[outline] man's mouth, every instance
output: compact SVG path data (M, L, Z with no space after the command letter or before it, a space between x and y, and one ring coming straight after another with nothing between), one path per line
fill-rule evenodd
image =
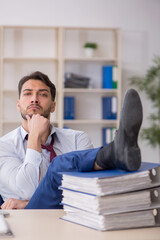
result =
M37 109L42 109L40 105L35 105L34 104L30 105L27 109L34 109L32 110Z

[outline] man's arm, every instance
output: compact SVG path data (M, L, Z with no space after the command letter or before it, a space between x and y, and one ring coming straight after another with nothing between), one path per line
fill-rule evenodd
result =
M37 187L39 183L39 167L41 163L41 154L36 152L36 151L28 149L26 152L26 156L22 159L23 156L19 156L16 152L15 146L12 143L8 144L5 142L0 142L0 193L4 199L8 198L8 196L16 197L22 199L30 199Z
M31 130L30 135L28 140L28 144L24 160L17 154L16 149L14 145L8 145L8 142L1 142L0 145L0 186L2 186L1 193L3 197L7 197L7 193L13 193L13 197L24 199L30 199L34 192L38 186L40 173L39 170L42 159L41 152L41 141L45 141L43 134L49 127L49 120L41 116L33 115L33 119L29 119L29 126ZM35 133L35 138L33 137Z
M88 135L84 132L81 132L77 134L76 137L75 142L76 140L76 150L82 150L91 149L93 148L93 144L91 140Z

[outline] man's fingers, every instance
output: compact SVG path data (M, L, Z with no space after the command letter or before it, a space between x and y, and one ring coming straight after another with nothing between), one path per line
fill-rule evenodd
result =
M10 209L24 209L28 203L30 201L26 200L22 200L10 198L11 199L7 199L1 206L2 211L3 210Z
M7 199L1 206L1 208L2 210L7 209L15 209L16 205L15 207L14 201L11 197L10 199Z
M2 211L3 210L7 209L8 205L8 201L4 202L1 206Z
M1 209L4 210L5 208L5 204L6 206L5 202L1 205Z
M27 121L29 121L31 119L29 115L26 115Z

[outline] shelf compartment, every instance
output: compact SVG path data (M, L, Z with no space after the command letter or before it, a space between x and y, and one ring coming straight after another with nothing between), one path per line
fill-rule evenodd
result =
M57 71L58 65L56 62L46 61L43 58L43 61L27 61L6 61L4 64L3 71L4 75L3 84L3 89L8 90L6 89L10 89L17 90L18 83L20 79L24 76L36 71L40 71L48 75L51 81L56 85L57 77Z
M3 53L4 57L8 58L15 57L27 57L41 57L39 58L46 57L57 57L57 29L42 28L18 28L10 27L5 28L4 26L4 35L3 33L4 39L3 38L4 45L4 49Z
M87 63L83 61L81 62L75 61L69 62L67 61L64 67L64 79L66 73L71 73L86 77L90 79L89 84L89 88L93 89L96 88L102 88L103 82L102 84L103 78L103 66L105 66L109 64L107 63L103 61L99 62L94 61L88 62ZM117 68L117 72L119 72L119 68ZM114 65L112 64L110 64L110 65ZM64 80L65 82L65 79ZM119 82L119 79L118 80Z
M72 59L79 58L86 59L85 57L84 44L87 42L94 42L98 44L98 48L95 51L95 58L116 59L118 55L116 46L117 44L118 39L117 37L118 33L118 29L95 29L97 28L89 29L82 28L72 29L66 28L64 31L64 58L68 59Z

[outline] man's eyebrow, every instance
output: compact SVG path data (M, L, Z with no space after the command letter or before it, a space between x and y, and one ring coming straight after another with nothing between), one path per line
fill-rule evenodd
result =
M23 92L26 91L32 91L32 89L24 89Z
M41 91L45 91L49 93L49 90L47 89L40 89L37 91L43 92ZM33 89L24 89L23 92L28 91L33 91Z
M47 89L39 89L39 91L47 91L49 94L49 90Z

